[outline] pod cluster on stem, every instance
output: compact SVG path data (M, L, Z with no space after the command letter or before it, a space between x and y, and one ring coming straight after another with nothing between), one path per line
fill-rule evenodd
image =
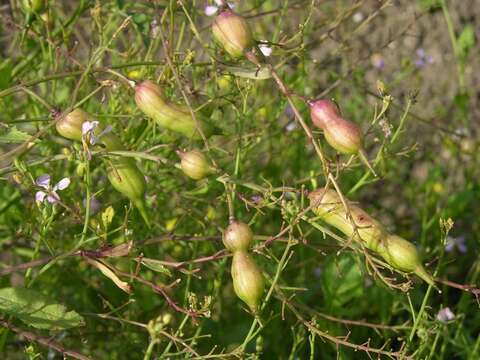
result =
M341 114L339 109L336 103L327 99L320 99L309 103L310 107L310 113L313 124L323 130L324 135L327 143L340 153L345 154L358 154L360 158L375 176L375 173L369 162L364 149L364 136L359 126L353 122L344 118Z
M107 171L107 176L109 181L116 190L131 200L134 205L139 211L146 224L150 226L144 199L146 188L146 183L143 175L136 165L132 158L118 156L110 158L106 161ZM58 133L65 138L75 141L86 141L83 126L86 122L92 120L91 115L80 109L75 109L56 122L56 128ZM92 130L94 136L98 136L95 145L107 151L124 151L126 149L118 137L114 134L105 130L102 126L97 126Z
M196 116L197 121L193 118L189 108L187 106L174 103L166 99L160 87L152 81L146 80L135 85L135 100L138 107L141 111L152 119L163 128L167 129L174 132L179 133L189 138L200 139L201 137L200 131L197 128L197 122L205 136L209 136L212 132L206 123L199 120L200 116Z
M253 233L247 224L233 220L223 233L223 242L226 248L233 253L231 272L233 282L234 290L237 296L248 305L250 309L254 314L258 312L258 308L263 294L265 285L263 275L257 265L248 252L253 240Z
M372 217L362 209L354 204L347 202L348 212L342 202L340 197L336 191L326 188L320 188L309 194L310 203L316 215L320 217L326 223L336 228L350 238L362 244L367 248L381 256L384 260L394 268L406 273L413 273L425 281L429 284L434 285L434 281L431 275L427 272L422 264L420 257L416 248L413 244L397 235L391 234L386 230L382 224Z

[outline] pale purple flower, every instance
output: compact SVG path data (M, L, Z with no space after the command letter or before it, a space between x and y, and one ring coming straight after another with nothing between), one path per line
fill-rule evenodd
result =
M371 57L371 62L374 67L379 70L382 70L385 66L385 61L383 56L379 53L374 53Z
M441 322L446 323L455 319L455 315L448 306L444 308L442 308L437 314L436 319Z
M95 214L101 209L101 204L95 196L92 196L90 199L90 214L94 215ZM83 206L86 207L87 203L86 199L84 199L83 202Z
M46 199L50 203L57 203L60 199L60 198L57 192L66 189L70 184L70 179L67 177L60 180L57 184L52 187L50 185L50 175L45 174L38 177L35 181L36 185L47 191L38 190L35 194L35 198L36 202L42 202Z
M420 48L416 50L416 54L417 58L415 61L415 66L418 68L422 68L425 66L434 62L434 60L432 56L426 54L424 49L422 48Z
M457 248L460 253L464 254L466 253L468 249L467 248L464 236L455 237L449 236L447 236L445 247L446 252L453 252Z
M316 268L315 266L313 273L315 277L319 278L321 276L322 272L322 271L321 267L317 266Z
M101 137L107 134L112 131L112 127L113 126L109 125L97 135L95 135L95 129L99 126L99 122L97 121L85 121L82 125L82 137L92 145L94 145L98 142Z

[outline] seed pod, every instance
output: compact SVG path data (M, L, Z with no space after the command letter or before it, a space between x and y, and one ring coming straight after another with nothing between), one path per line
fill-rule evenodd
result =
M310 103L311 118L314 125L322 129L326 140L334 149L343 154L358 154L367 167L376 175L368 160L364 150L363 138L363 134L359 126L353 122L345 119L341 115L339 109L333 101L329 100L318 100Z
M248 305L252 312L256 313L264 290L264 281L263 276L253 259L252 260L246 251L236 251L233 256L231 271L235 293L236 293L238 297Z
M230 251L234 253L238 251L247 251L251 245L253 240L253 234L249 226L242 222L234 221L226 228L223 234L223 242L226 248Z
M183 172L189 177L195 180L200 180L207 176L211 172L210 166L205 156L201 151L197 150L190 150L192 151L184 152L178 151L177 153L181 159L181 167Z
M145 206L144 197L146 186L145 178L132 159L124 158L110 160L107 171L107 175L110 182L115 189L130 199L137 208L148 226L150 226Z
M172 131L180 133L191 138L200 138L200 134L197 129L195 120L193 119L188 107L170 102L165 98L159 86L151 81L147 80L140 83L135 86L135 100L140 110L153 119L162 127ZM207 129L204 124L200 124L206 136L208 133Z
M212 25L212 30L214 38L220 43L227 53L234 57L239 57L243 55L245 51L249 49L253 44L253 37L249 26L246 20L241 16L229 9L226 9L218 15Z
M79 108L77 108L65 116L60 120L56 122L56 129L59 134L64 137L71 140L78 141L82 141L82 124L89 119L89 115Z
M433 278L428 274L422 265L417 251L414 245L399 236L389 234L381 223L380 223L359 207L348 202L347 205L351 216L350 218L338 194L334 191L329 189L322 188L314 191L309 195L310 201L315 213L324 221L339 230L347 236L355 241L360 242L366 247L383 257L385 261L395 268L402 271L415 274L430 284L434 284ZM356 231L352 223L355 223Z

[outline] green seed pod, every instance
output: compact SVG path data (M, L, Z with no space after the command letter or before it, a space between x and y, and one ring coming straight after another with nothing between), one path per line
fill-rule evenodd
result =
M246 251L236 251L233 256L231 271L235 293L236 293L238 297L248 305L252 312L256 313L262 296L264 291L264 279L262 274L253 259L252 260Z
M333 101L327 100L318 100L310 103L311 111L311 116L313 123L324 131L325 138L330 145L340 153L349 154L355 154L363 149L363 135L360 129L356 124L341 117L338 107Z
M311 118L314 125L322 129L326 140L334 149L343 154L358 154L360 158L373 174L377 175L369 162L364 150L364 141L363 134L359 126L353 122L345 119L341 115L338 107L332 100L317 100L309 103L310 107Z
M200 134L196 127L196 123L192 116L188 107L170 102L166 100L159 86L151 81L146 80L140 83L135 86L135 100L140 110L153 119L162 127L172 131L180 133L190 138L200 138ZM207 135L208 133L207 129L201 124L204 134Z
M189 177L195 180L199 180L204 178L210 173L211 169L206 157L201 151L197 150L193 150L186 152L177 152L181 159L181 167L183 172Z
M135 164L133 160L125 158L121 158L119 159L115 159L109 162L107 173L108 178L113 187L132 201L139 211L148 226L150 226L147 214L144 200L144 196L146 188L146 183L143 175Z
M78 141L82 141L82 124L89 119L89 115L84 111L79 108L77 108L65 116L60 120L56 122L56 129L59 134L64 137L71 140Z
M396 235L392 235L387 232L383 225L373 218L363 210L357 206L347 202L351 217L349 217L347 212L344 207L338 194L334 191L329 189L322 188L314 191L309 195L310 201L314 211L323 221L336 228L355 241L363 243L364 246L382 256L385 261L395 268L402 271L415 274L430 284L434 284L433 278L428 274L421 263L419 255L414 245L402 238ZM353 221L356 227L356 232L352 222Z
M223 242L225 247L230 251L234 253L238 251L247 251L250 247L252 243L253 239L253 233L249 226L242 222L234 221L226 228L223 234Z
M212 30L214 38L221 44L227 53L234 57L239 57L243 55L246 50L253 46L253 37L249 26L246 20L241 16L229 9L226 9L218 15L212 25Z

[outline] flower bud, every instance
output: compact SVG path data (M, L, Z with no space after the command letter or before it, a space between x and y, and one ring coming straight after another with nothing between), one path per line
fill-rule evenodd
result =
M231 271L233 282L235 292L240 299L245 302L254 313L257 312L261 297L262 297L264 289L264 280L261 272L254 261L250 257L247 252L241 251L236 251L233 256Z
M71 140L78 141L82 141L82 124L88 120L89 116L87 113L79 108L77 108L56 122L56 129L59 134L64 137Z
M181 167L183 172L189 177L195 180L200 180L207 176L210 172L210 167L208 162L205 156L201 151L197 150L193 150L186 152L178 152L178 154L181 158Z
M251 31L246 20L241 16L229 9L228 9L221 12L216 18L212 25L212 30L214 38L221 44L227 53L234 57L241 57L246 50L253 45L253 39Z
M230 251L234 253L238 251L247 251L251 245L253 240L253 234L250 228L246 223L234 221L226 228L223 234L223 242L225 247Z
M153 119L162 127L172 131L180 133L188 137L199 138L200 136L199 132L196 127L196 123L187 107L170 102L165 99L160 87L151 81L146 80L140 83L135 86L135 100L140 110Z
M22 3L25 10L28 11L35 13L41 13L46 10L47 4L47 0L23 0Z

